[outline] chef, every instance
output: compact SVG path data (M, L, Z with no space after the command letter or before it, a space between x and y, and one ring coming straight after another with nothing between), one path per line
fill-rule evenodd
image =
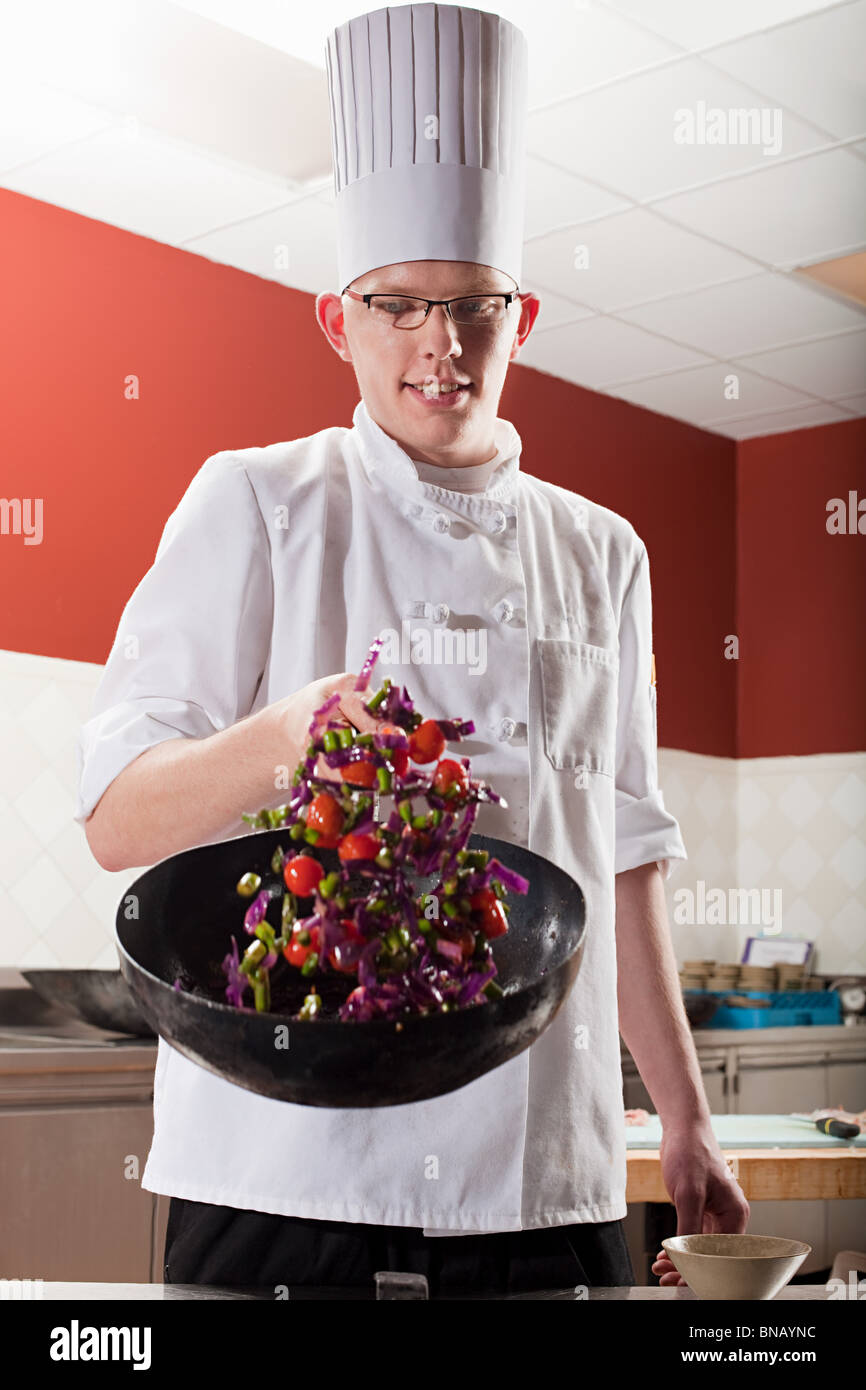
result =
M215 1077L159 1039L154 1098L155 1131L142 1186L171 1197L165 1281L245 1285L371 1285L377 1269L422 1272L437 1291L497 1292L635 1282L624 1236L626 1157L619 1033L621 1029L664 1123L663 1172L683 1232L745 1229L749 1209L718 1151L683 1008L667 925L663 881L686 850L658 787L650 574L646 547L625 518L530 471L516 427L496 414L505 377L538 314L538 298L520 292L527 57L523 34L497 15L450 5L418 4L378 10L341 24L327 41L341 291L317 297L317 320L333 349L354 369L361 395L351 423L285 442L217 453L204 461L166 525L153 563L126 605L78 750L77 816L100 863L117 871L245 832L240 813L284 802L276 777L299 758L312 709L339 690L341 718L363 728L364 712L351 687L374 636L385 640L373 677L405 685L424 716L472 718L476 731L460 749L508 805L481 804L475 830L537 851L569 872L585 892L588 933L581 973L551 1026L531 1048L460 1090L429 1101L385 1108L319 1109L267 1099ZM655 1271L677 1283L672 1265L660 1260Z

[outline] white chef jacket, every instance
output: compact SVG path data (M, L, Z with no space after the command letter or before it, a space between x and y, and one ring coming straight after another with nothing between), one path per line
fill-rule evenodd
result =
M655 686L651 683L651 591L647 551L629 522L603 506L521 470L521 438L510 421L496 419L497 465L481 495L424 483L409 455L374 421L361 400L350 427L334 427L288 442L216 453L205 461L167 522L154 561L124 609L88 721L78 737L76 819L83 823L115 776L143 750L167 738L206 737L323 676L360 669L374 636L387 637L370 681L375 691L386 674L408 690L423 716L472 718L477 731L458 747L509 805L480 804L475 831L535 850L574 876L586 898L587 940L579 976L553 1022L530 1049L457 1091L426 1101L392 1107L329 1109L271 1100L216 1077L159 1039L154 1091L154 1137L143 1176L144 1189L202 1202L312 1218L423 1228L425 1234L511 1230L618 1219L625 1215L626 1153L616 991L614 874L657 860L666 878L673 858L687 858L679 827L657 787ZM129 637L136 638L136 660L124 659Z

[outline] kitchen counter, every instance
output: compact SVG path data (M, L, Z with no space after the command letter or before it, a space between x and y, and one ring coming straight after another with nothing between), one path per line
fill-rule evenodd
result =
M205 1286L147 1284L46 1282L41 1286L40 1299L51 1301L207 1301L214 1300L237 1301L275 1301L272 1290L218 1288ZM689 1287L633 1287L594 1287L588 1290L588 1301L683 1302L699 1302ZM375 1301L375 1291L321 1289L307 1286L289 1289L289 1301L320 1300ZM828 1301L830 1293L824 1284L810 1285L788 1285L772 1302L791 1302ZM510 1295L486 1296L486 1301L579 1301L573 1287ZM441 1298L433 1301L471 1301L474 1295L467 1295L459 1299Z

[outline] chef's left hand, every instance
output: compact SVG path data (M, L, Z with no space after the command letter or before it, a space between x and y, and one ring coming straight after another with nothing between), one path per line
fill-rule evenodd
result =
M726 1164L710 1124L699 1123L691 1126L663 1126L660 1154L663 1181L677 1212L677 1235L716 1233L743 1234L747 1228L750 1212L749 1204ZM651 1268L663 1286L682 1286L686 1283L662 1247Z

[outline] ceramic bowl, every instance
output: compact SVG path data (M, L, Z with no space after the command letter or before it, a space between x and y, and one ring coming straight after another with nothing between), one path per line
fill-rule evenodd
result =
M673 1264L700 1300L771 1300L786 1286L811 1250L812 1246L796 1240L756 1234L695 1234L664 1239L661 1243Z

